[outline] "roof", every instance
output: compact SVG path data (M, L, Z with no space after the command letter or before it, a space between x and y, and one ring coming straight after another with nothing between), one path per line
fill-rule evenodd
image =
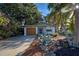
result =
M32 26L41 27L52 26L53 26L53 25L42 22L32 25L25 25L24 27Z

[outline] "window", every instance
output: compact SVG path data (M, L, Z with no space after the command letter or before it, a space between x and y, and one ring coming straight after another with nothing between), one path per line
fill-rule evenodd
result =
M53 31L50 29L45 30L48 32L51 31L49 32Z

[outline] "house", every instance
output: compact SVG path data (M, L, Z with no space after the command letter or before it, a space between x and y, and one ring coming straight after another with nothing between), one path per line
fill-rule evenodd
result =
M28 35L32 35L43 34L51 34L55 33L55 27L54 29L53 25L48 24L45 22L39 22L38 24L32 25L25 25L24 28L24 36Z

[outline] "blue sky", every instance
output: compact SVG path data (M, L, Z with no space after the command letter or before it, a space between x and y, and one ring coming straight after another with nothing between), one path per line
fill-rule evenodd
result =
M46 3L37 3L36 5L38 10L40 11L43 16L46 16L49 12L48 8L48 4Z

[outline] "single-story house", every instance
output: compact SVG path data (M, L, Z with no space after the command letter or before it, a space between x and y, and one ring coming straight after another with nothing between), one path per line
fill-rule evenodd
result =
M29 35L44 34L51 34L55 33L55 29L52 25L45 23L37 23L39 24L32 25L28 25L24 26L24 36Z

